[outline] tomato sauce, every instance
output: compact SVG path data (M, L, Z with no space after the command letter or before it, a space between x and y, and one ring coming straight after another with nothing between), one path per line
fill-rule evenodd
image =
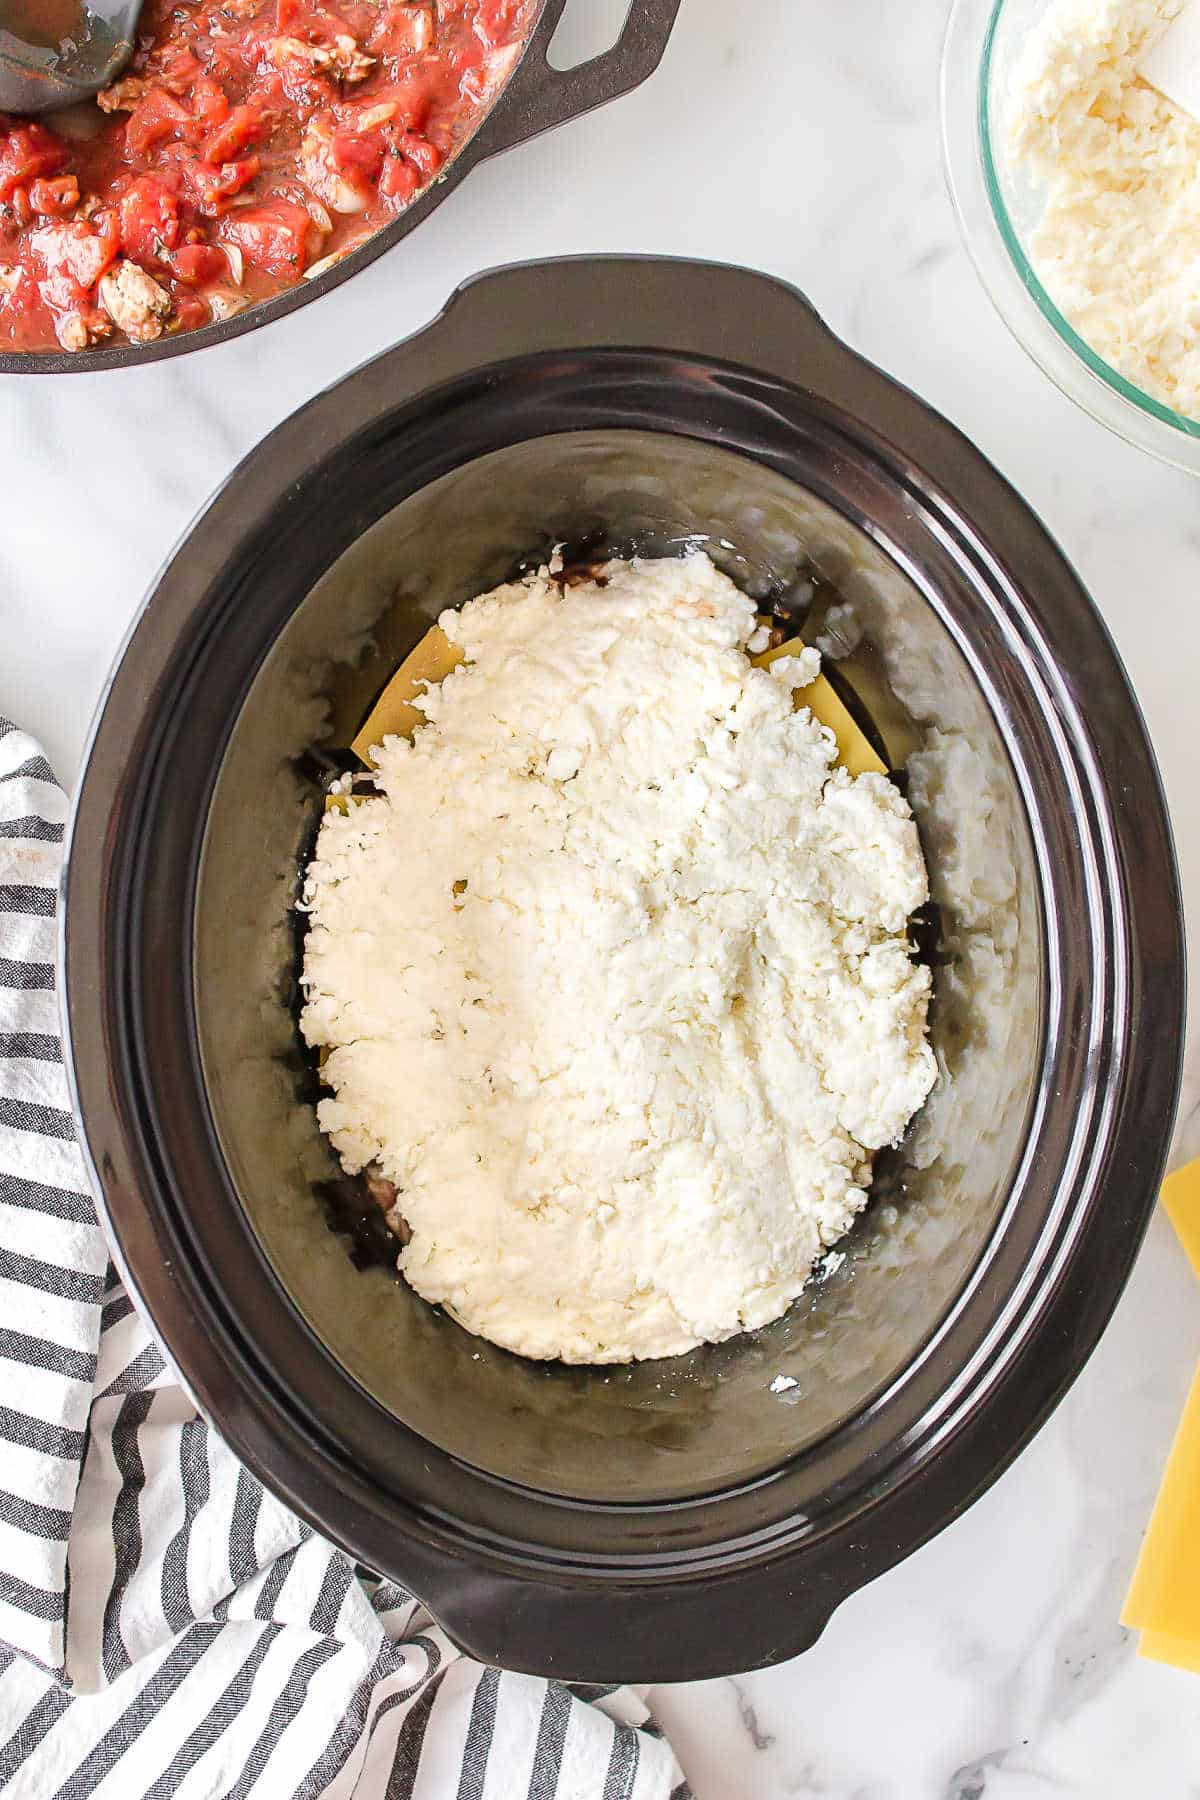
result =
M0 348L82 350L109 341L144 342L225 318L323 268L399 213L433 180L509 74L523 42L534 0L339 0L335 6L300 0L145 0L135 55L121 79L92 102L39 121L0 116Z

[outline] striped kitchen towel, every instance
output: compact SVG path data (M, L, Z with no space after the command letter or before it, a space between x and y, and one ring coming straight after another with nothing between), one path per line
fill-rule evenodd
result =
M54 986L55 906L67 804L36 744L0 718L0 1787L9 1800L243 1800L319 1800L687 1800L678 1764L632 1693L588 1693L478 1665L457 1651L418 1601L392 1583L368 1577L267 1493L195 1412L111 1269L73 1130L62 1063Z

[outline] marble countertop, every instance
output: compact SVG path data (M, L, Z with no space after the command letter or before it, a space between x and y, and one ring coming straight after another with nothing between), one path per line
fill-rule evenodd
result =
M1047 521L1095 596L1137 688L1157 747L1174 818L1192 933L1200 938L1200 806L1196 798L1195 684L1200 665L1200 492L1192 481L1125 447L1061 398L1005 333L961 249L940 169L936 85L944 7L871 0L686 1L660 74L635 96L477 170L409 241L321 304L219 350L113 375L0 383L0 643L0 707L38 734L69 783L106 673L149 581L207 495L260 436L307 397L432 316L458 282L481 266L554 253L622 250L715 256L764 268L801 286L838 333L948 414L993 459ZM1168 1227L1159 1218L1103 1344L1053 1419L997 1486L930 1545L846 1604L809 1655L765 1674L650 1693L700 1800L1043 1800L1180 1800L1200 1794L1200 1679L1140 1661L1117 1615L1200 1345L1200 1295ZM1200 993L1191 1002L1191 1070L1178 1145L1200 1153ZM622 13L624 0L571 0L575 41Z

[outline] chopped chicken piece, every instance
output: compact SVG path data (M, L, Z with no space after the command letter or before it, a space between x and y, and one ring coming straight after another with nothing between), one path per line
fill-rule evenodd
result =
M270 39L266 45L266 53L271 64L276 67L283 67L290 63L305 63L313 67L317 47L309 45L294 37L282 36Z
M354 38L348 34L337 34L332 44L310 44L291 37L279 37L271 40L268 46L268 56L275 67L284 67L290 64L306 64L315 74L328 74L340 82L351 84L364 80L374 67L376 59L360 51Z
M100 280L99 299L114 323L134 342L151 342L162 334L164 320L172 310L169 293L135 263L122 259Z
M86 316L77 312L60 315L55 319L55 332L61 347L69 351L79 352L108 336L111 330L109 322L97 309L90 309Z
M97 102L103 112L132 111L146 92L148 83L139 77L128 76L121 79L110 87L100 91L97 95Z
M361 51L353 38L347 34L338 34L334 39L333 66L340 80L349 84L364 80L375 65L376 59Z
M104 203L97 195L86 195L81 200L75 212L75 218L85 222L90 221L98 211L102 210Z

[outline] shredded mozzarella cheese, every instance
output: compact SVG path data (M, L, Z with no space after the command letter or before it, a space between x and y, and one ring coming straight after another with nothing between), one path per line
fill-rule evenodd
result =
M898 1140L935 1079L925 1028L930 975L908 955L907 918L928 896L924 863L909 806L887 778L833 767L837 746L792 692L818 672L816 652L755 670L744 650L757 627L751 602L702 555L607 565L588 583L561 588L546 569L440 618L466 661L418 702L428 722L409 739L389 737L376 752L378 796L326 816L306 879L305 1036L327 1051L320 1121L350 1173L369 1166L397 1188L395 1216L412 1233L398 1260L410 1284L474 1331L527 1356L595 1363L665 1356L766 1323L788 1309L819 1258L864 1207L873 1150Z

